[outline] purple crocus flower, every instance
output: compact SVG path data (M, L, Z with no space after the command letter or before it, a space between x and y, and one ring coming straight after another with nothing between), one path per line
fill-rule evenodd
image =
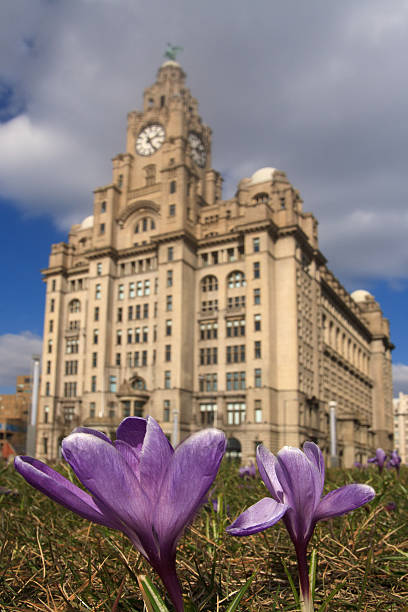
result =
M159 574L177 611L182 612L184 608L180 584L175 570L176 545L185 528L203 502L214 479L225 451L226 442L224 433L216 429L207 429L192 435L173 450L162 430L153 418L128 417L119 425L115 442L99 431L80 427L62 441L62 454L81 482L89 490L88 494L42 462L30 457L15 457L15 467L29 483L59 503L88 520L122 531Z
M324 482L324 461L322 453L317 445L311 442L306 442L303 447L303 453L300 449L286 446L280 450L276 457L262 445L257 448L257 462L260 475L271 495L262 499L242 513L227 530L231 535L242 536L255 534L270 527L282 518L294 544L297 557L300 586L305 610L311 609L309 581L307 563L307 547L317 521L341 515L361 506L374 498L375 492L370 486L359 484L350 484L333 491L322 497Z
M381 448L377 448L375 457L368 459L368 463L373 463L377 464L379 471L379 473L382 473L387 455L386 455L385 451Z
M250 465L242 466L239 469L239 476L242 478L248 477L253 478L257 477L256 476L256 468L255 466L252 462Z
M402 460L397 451L393 450L391 454L390 460L388 462L387 467L390 468L395 468L397 471L397 473L399 476L400 466Z

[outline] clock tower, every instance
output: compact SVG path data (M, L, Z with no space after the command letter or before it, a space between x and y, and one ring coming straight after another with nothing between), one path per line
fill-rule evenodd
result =
M180 65L174 60L167 60L159 69L156 82L144 91L143 111L132 110L128 115L126 153L116 156L113 161L113 182L122 190L118 199L118 211L119 215L140 198L144 194L153 196L154 201L160 205L159 225L158 230L164 232L185 230L194 235L197 221L200 217L200 207L213 204L221 197L221 178L218 173L211 169L211 129L203 123L198 113L198 103L184 83L186 76Z

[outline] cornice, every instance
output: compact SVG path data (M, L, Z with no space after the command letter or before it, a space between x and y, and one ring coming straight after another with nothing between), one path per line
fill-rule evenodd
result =
M166 243L177 240L183 240L191 245L196 250L198 242L195 236L185 230L178 230L166 233L159 234L151 239L156 244Z
M122 191L121 190L116 184L112 183L111 183L104 186L101 186L94 189L93 192L94 194L108 191L109 189L113 189L119 194L121 194Z
M116 261L118 257L118 250L110 246L105 247L95 248L85 254L89 261L101 258L102 257L108 257Z
M365 337L368 342L372 342L371 341L373 337L371 332L368 327L364 324L362 320L348 305L332 286L328 284L325 278L320 278L320 285L323 292L325 291L328 298L330 298L339 308L342 311L349 317L351 318L356 326L362 333ZM349 295L344 288L343 289L346 295Z

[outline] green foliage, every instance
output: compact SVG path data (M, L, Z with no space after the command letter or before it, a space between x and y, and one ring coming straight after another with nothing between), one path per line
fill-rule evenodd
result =
M18 491L14 495L0 495L0 608L1 612L98 610L112 612L143 611L144 605L137 578L142 574L147 575L153 598L159 596L171 611L161 583L123 534L87 522L61 507L28 485L11 466L0 471L0 485ZM298 610L284 567L297 587L297 574L295 552L282 522L264 532L243 539L227 535L224 528L244 509L268 493L260 479L243 480L239 478L237 466L224 462L210 498L217 499L217 509L207 503L181 541L178 550L178 571L186 602L186 612L226 612L230 610L257 612L264 610ZM408 469L403 467L399 480L394 471L385 471L381 478L373 467L367 470L328 470L326 491L353 482L365 482L374 487L378 495L370 504L347 515L317 525L309 550L318 551L314 593L315 609L337 612L348 611L403 610L408 598L407 562L408 558ZM57 468L66 476L70 473L64 463ZM390 501L396 504L396 510L385 510Z

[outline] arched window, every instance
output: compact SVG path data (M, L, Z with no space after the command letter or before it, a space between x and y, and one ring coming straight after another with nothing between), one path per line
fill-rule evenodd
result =
M141 390L146 390L146 385L145 380L139 377L137 377L132 380L131 385L132 389L136 391Z
M218 289L218 278L213 275L209 275L205 277L204 277L201 282L201 289L203 292L212 291L217 291Z
M245 275L243 272L239 271L232 271L228 276L227 280L228 284L228 288L233 288L242 287L246 286L246 282Z
M264 192L256 194L253 198L253 202L254 204L267 203L269 202L269 195L266 193Z
M241 459L241 444L239 440L235 438L229 438L227 441L226 454L226 458L229 460L237 460Z
M69 312L71 313L75 313L80 312L80 301L76 299L73 299L69 304Z
M155 222L153 218L149 217L143 217L143 218L139 220L136 224L134 229L134 233L140 233L155 229Z

